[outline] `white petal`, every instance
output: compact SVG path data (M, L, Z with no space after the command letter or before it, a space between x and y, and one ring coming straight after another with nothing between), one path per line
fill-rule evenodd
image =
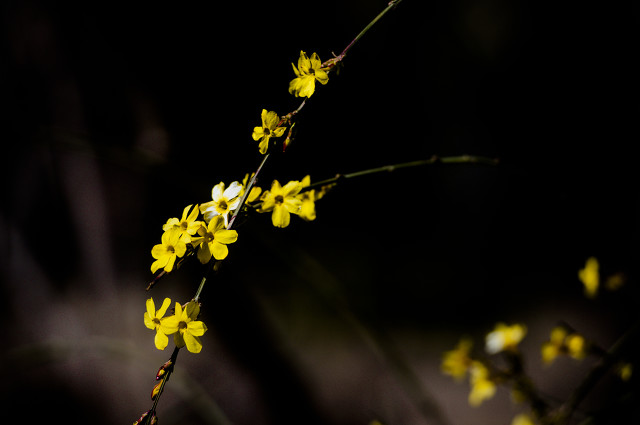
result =
M241 191L242 190L242 186L239 182L235 181L230 184L230 185L224 192L224 196L228 201L233 199L236 198Z
M215 201L219 201L221 197L223 194L224 188L225 186L223 182L222 182L212 188L212 199Z

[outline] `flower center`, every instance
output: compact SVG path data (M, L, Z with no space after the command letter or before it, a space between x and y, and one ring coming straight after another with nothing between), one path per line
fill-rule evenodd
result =
M180 225L184 232L185 231L188 229L188 224L190 224L186 221L182 221Z
M283 203L284 201L284 199L282 195L277 195L275 198L275 203L279 205Z
M218 204L218 210L224 212L228 209L228 205L225 200L221 200Z
M264 128L263 130L264 134L268 136L269 134L270 136L270 129L268 128Z
M183 330L187 328L187 323L183 321L179 322L178 326L179 330Z
M214 234L210 232L207 232L204 237L206 242L208 243L214 240Z
M175 252L175 250L174 246L170 245L168 245L166 249L168 250L166 251L172 254L176 253Z
M154 318L153 321L156 325L161 325L161 323L160 319L156 318Z

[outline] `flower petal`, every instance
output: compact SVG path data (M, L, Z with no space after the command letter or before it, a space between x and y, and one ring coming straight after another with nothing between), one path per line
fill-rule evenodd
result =
M315 79L319 82L324 85L329 81L329 77L327 73L324 70L318 69L315 72Z
M236 242L237 238L238 238L238 234L236 230L224 230L224 229L216 232L214 236L215 240L216 241L223 244L228 244Z
M235 181L230 184L230 185L224 192L223 194L227 201L231 201L233 199L237 197L242 190L243 189L242 185L239 182Z
M168 337L164 333L159 330L156 333L155 339L154 340L156 348L160 350L164 350L168 344Z
M212 190L212 199L217 202L219 201L223 194L225 187L224 183L220 182L219 184L214 186Z
M150 298L146 300L146 306L147 312L150 318L154 318L155 316L155 304L153 298Z
M152 318L147 311L144 314L144 323L147 328L154 330L156 327L156 325Z
M171 303L171 299L169 298L165 298L162 305L160 309L159 308L156 314L156 317L161 318L164 316L167 310Z
M199 338L198 337L193 335L188 332L185 332L183 336L184 340L186 346L188 351L192 353L199 353L202 349L202 344Z
M207 328L205 324L201 321L192 321L187 324L187 329L189 333L195 336L201 336L206 332Z
M265 136L264 132L263 127L254 127L254 129L252 133L252 137L254 141L256 141Z
M274 209L272 215L272 223L275 227L284 228L288 226L290 222L290 214L288 210L282 205L277 205Z
M210 250L214 258L218 260L222 260L226 258L228 254L228 250L227 246L214 240L214 241L208 244Z

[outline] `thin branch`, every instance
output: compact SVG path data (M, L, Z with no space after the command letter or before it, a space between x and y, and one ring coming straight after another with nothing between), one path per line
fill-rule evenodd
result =
M441 157L433 156L428 159L408 162L374 168L355 172L347 174L339 174L332 178L313 183L303 188L300 192L304 192L321 187L338 183L342 181L358 177L374 174L390 172L405 168L409 168L435 164L439 163L448 164L471 163L496 166L499 162L498 159L494 159L480 156L462 155L461 156Z

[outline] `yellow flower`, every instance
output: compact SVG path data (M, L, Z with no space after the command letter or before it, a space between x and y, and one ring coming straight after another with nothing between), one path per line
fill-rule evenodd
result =
M292 62L292 66L297 78L291 81L289 87L289 93L294 95L297 97L309 97L315 92L315 81L317 81L324 85L328 82L329 78L327 72L321 68L322 65L319 57L317 53L313 53L310 59L309 59L304 51L301 50L297 68Z
M584 337L575 333L572 333L565 338L565 343L568 353L572 358L580 360L586 356L586 343Z
M495 383L490 378L490 374L488 369L485 365L478 361L473 361L469 369L470 373L470 379L471 391L468 398L469 404L475 407L480 405L483 401L493 397L497 388Z
M579 270L578 275L579 280L583 283L584 287L585 295L590 298L595 297L597 293L599 284L599 265L598 261L595 257L591 257L587 259L587 260L584 268Z
M183 211L181 219L175 218L170 218L163 227L163 230L166 231L174 229L178 229L181 233L182 239L186 243L190 242L190 236L194 235L200 226L200 222L196 220L198 213L198 204L192 209L190 215L188 212L192 205L188 205Z
M472 347L472 342L468 339L462 339L458 344L454 350L451 350L444 353L441 365L441 371L445 374L452 376L457 380L461 380L465 375L471 365L472 361L469 355Z
M193 239L194 246L199 245L200 247L197 256L201 263L205 264L210 261L212 256L217 260L221 260L227 257L228 253L228 249L226 245L236 241L238 236L237 231L233 230L227 230L222 216L218 215L212 218L207 227L203 226L198 230L199 237Z
M177 348L181 348L186 346L188 351L194 353L199 353L203 347L199 337L203 335L207 330L206 325L201 321L196 320L200 311L200 307L198 303L191 301L184 308L178 303L176 303L175 312L177 331L174 335L174 342Z
M225 226L228 226L228 215L238 207L240 202L240 195L243 189L242 185L238 182L234 180L226 190L225 188L225 184L222 182L212 188L212 201L204 203L200 206L200 210L203 214L206 222L210 222L212 218L219 215L223 217Z
M144 322L146 327L152 330L156 330L155 343L157 349L164 350L168 343L168 335L175 333L178 329L178 322L173 316L165 318L163 317L171 302L170 298L165 298L160 309L156 311L154 302L152 298L149 298L146 302L146 306L147 310L144 314Z
M631 378L633 371L633 365L630 363L621 363L616 369L617 373L623 381L627 381Z
M511 423L511 425L532 425L536 424L534 422L529 415L525 414L517 414L513 419Z
M512 350L516 350L519 342L523 339L526 334L526 326L519 324L515 324L511 326L508 326L503 323L498 323L493 331L488 334L487 333L485 349L489 354L494 354L501 351Z
M301 208L302 202L297 196L302 187L299 181L290 181L283 188L277 180L274 180L270 190L263 193L261 198L262 204L260 208L260 212L268 212L272 211L272 222L275 227L283 228L288 226L290 222L290 213L298 214Z
M183 256L186 251L186 245L185 241L181 236L181 232L178 228L173 228L164 232L161 239L162 243L154 246L151 251L152 255L156 260L152 263L151 268L152 273L155 273L158 269L163 268L167 272L172 272L176 259Z
M543 363L547 364L551 364L563 351L564 341L567 335L567 330L563 327L559 326L552 329L550 336L550 340L544 343L541 350L542 357Z
M254 127L252 135L253 140L257 141L260 140L259 148L261 153L264 154L267 152L269 145L269 141L271 137L281 137L284 133L286 127L278 127L280 119L276 112L263 109L261 115L262 126Z

